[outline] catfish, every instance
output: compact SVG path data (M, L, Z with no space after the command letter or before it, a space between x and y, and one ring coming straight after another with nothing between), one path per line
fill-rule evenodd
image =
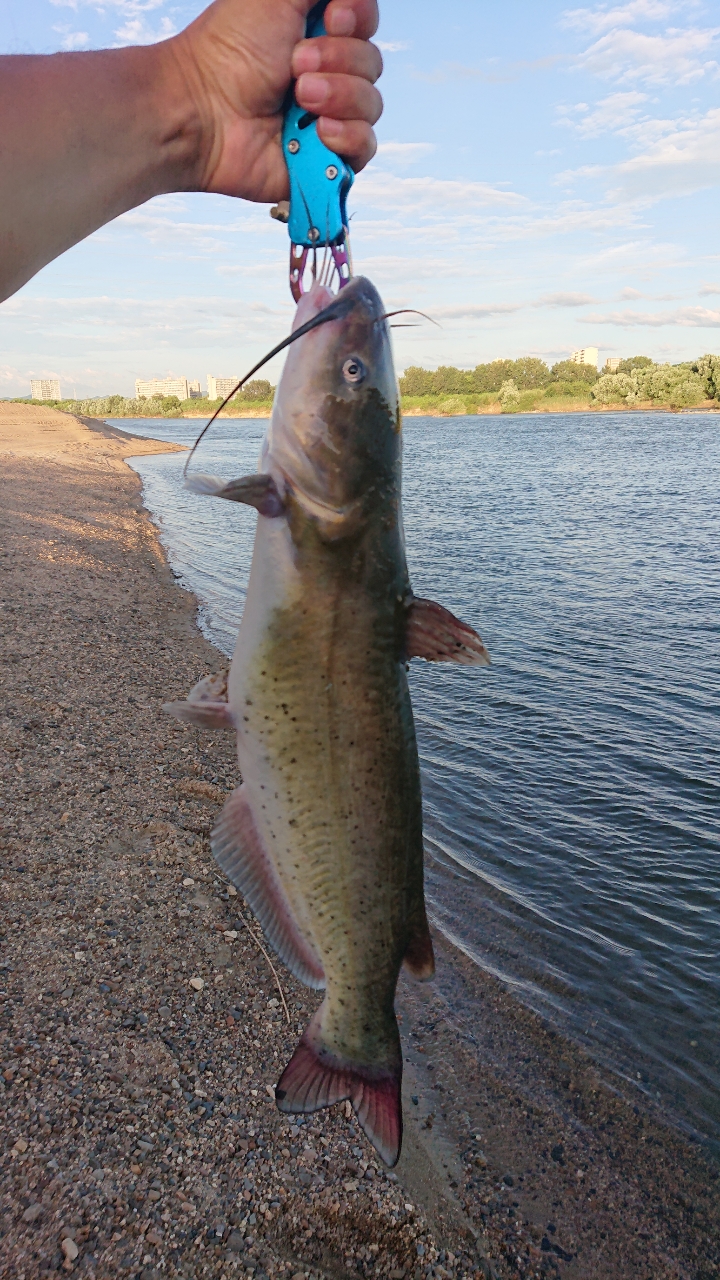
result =
M421 980L433 977L434 957L424 898L421 781L406 667L412 658L486 666L490 658L478 634L437 603L413 596L406 560L401 509L401 420L388 323L380 297L368 279L355 277L336 298L318 283L301 301L256 474L228 483L213 476L192 477L192 489L256 507L258 518L247 596L229 676L205 677L184 701L164 708L182 721L235 730L242 785L231 794L212 832L211 847L221 869L247 900L274 951L301 982L326 993L275 1088L276 1103L282 1112L306 1114L348 1099L365 1133L388 1167L399 1159L402 1133L400 1037L393 1004L401 965Z

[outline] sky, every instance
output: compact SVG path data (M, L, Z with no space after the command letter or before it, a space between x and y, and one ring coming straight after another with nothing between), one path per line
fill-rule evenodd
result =
M696 0L634 0L579 8L534 0L446 0L441 11L427 0L384 0L379 42L385 62L378 156L356 181L350 200L354 268L374 280L388 308L417 307L439 322L395 331L396 366L474 365L498 358L534 355L554 364L579 347L598 346L601 358L642 354L671 363L720 350L720 6ZM135 377L176 376L241 376L289 330L293 307L287 283L287 232L268 217L268 207L194 192L157 198L114 221L49 265L0 308L0 397L28 395L30 377L59 376L63 395L132 394ZM205 6L190 0L5 0L0 15L0 53L47 53L154 42L178 31Z

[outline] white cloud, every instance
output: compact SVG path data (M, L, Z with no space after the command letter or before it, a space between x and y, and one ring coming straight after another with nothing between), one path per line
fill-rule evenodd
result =
M535 307L570 308L574 308L597 302L596 298L588 294L568 292L560 292L543 296L531 305Z
M388 163L406 167L431 154L436 149L434 144L419 142L404 142L388 141L379 143L377 154L378 160L386 160Z
M624 327L647 327L676 326L686 328L720 328L720 310L712 310L701 307L684 307L671 312L647 312L627 311L613 312L602 314L586 315L583 319L586 323L616 325Z
M471 304L434 307L431 314L433 319L450 320L464 319L475 320L483 319L496 315L514 313L523 309L523 303L489 303L487 304Z
M80 31L70 33L61 40L62 48L67 51L78 50L87 48L90 42L89 33Z
M159 347L202 347L211 343L236 348L240 338L245 346L258 340L258 307L239 299L235 301L223 296L191 296L150 300L140 297L91 296L47 299L19 294L6 301L0 311L0 332L5 322L10 330L21 324L33 333L36 350L45 338L55 351L60 341L65 345L70 337L82 340L83 349L113 353L118 345L137 355ZM263 308L263 314L268 321L268 347L276 335L282 336L287 326L286 315ZM291 308L288 300L287 317Z
M125 24L115 30L114 34L120 45L149 45L168 38L176 33L177 27L169 17L162 17L160 21L160 27L153 29L143 16L128 19Z
M356 192L366 206L391 212L395 215L413 213L421 220L444 221L450 216L455 220L474 215L481 209L518 208L527 204L526 198L512 191L503 190L488 183L419 177L400 177L373 168L358 177ZM397 226L406 236L408 227Z
M104 17L108 10L125 20L113 33L120 45L149 45L174 35L177 29L174 20L168 16L161 17L158 25L152 26L148 20L147 15L165 6L167 0L50 0L54 6L69 8L76 12L81 8L91 8Z
M537 59L521 60L506 63L502 69L488 69L487 65L483 66L446 61L430 72L414 71L415 79L433 84L440 84L460 80L478 80L489 84L506 83L519 79L528 72L549 70L566 61L569 55L561 54L550 54ZM487 63L497 63L500 59L488 59Z
M628 26L637 22L664 21L675 11L686 8L684 4L670 3L665 0L631 0L627 4L610 8L584 9L567 10L562 16L560 25L566 28L591 31L595 35L613 28Z
M163 7L167 0L50 0L54 6L69 8L76 12L81 8L90 8L103 15L109 10L117 12L120 16L130 19Z
M703 285L699 291L701 296L720 294L720 283L708 283Z
M708 56L720 33L720 27L713 28L669 29L664 35L651 35L623 28L612 30L578 56L575 65L579 71L619 82L642 81L648 84L671 84L675 86L687 84L709 73L718 73L718 62Z
M383 53L395 53L409 50L411 46L410 42L404 41L388 41L378 40L374 42Z
M60 43L63 50L70 51L87 48L90 42L89 33L77 31L72 31L69 25L56 25L52 29L63 37Z
M663 137L653 142L646 150L615 167L613 174L619 185L612 195L620 199L655 198L685 194L720 183L720 108L713 108L698 120L676 122Z
M597 137L608 132L623 132L634 123L642 112L642 107L648 100L647 94L634 90L615 92L597 103L592 109L586 103L580 103L572 107L560 107L560 124L573 128L581 138Z

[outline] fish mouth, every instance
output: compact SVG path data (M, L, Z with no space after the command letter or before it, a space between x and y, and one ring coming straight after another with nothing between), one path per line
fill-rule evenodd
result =
M307 294L303 295L297 307L291 335L292 340L328 322L345 318L356 308L362 307L369 313L368 320L373 324L384 318L382 303L376 288L365 276L355 276L336 296L325 286L315 283Z

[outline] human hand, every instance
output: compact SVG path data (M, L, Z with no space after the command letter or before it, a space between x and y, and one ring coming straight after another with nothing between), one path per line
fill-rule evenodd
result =
M358 171L374 156L376 145L372 127L382 112L382 100L374 84L383 70L380 51L368 41L378 27L377 0L331 0L325 12L326 37L304 40L305 22L314 0L216 0L187 29L164 44L165 51L178 68L201 121L196 189L263 202L275 202L289 195L288 175L281 145L283 107L290 81L297 77L296 96L300 106L318 116L317 130L322 141Z

